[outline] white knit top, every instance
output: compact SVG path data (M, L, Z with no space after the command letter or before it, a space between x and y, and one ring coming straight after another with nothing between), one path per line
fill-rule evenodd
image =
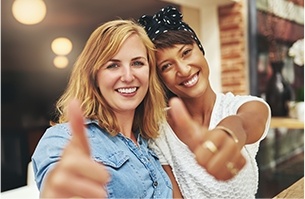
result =
M265 131L261 138L258 142L244 146L242 152L247 161L245 166L234 178L227 181L219 181L209 174L208 174L204 168L198 165L193 154L183 142L179 140L167 122L161 125L161 133L159 137L150 143L150 147L155 151L159 158L162 165L170 165L177 182L184 198L195 198L193 199L213 198L217 199L221 198L230 199L247 199L254 198L258 188L258 167L255 158L259 147L259 143L267 134L269 127L271 115L270 108L269 111L269 118L266 124ZM254 100L258 100L265 103L262 99L252 96L235 96L231 93L225 94L217 94L215 105L211 117L209 129L213 129L225 117L236 113L238 109L243 103Z

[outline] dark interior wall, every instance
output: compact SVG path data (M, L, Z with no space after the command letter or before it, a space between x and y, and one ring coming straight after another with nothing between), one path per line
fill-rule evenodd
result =
M1 191L7 190L25 185L26 179L27 164L30 160L30 157L39 139L45 130L49 125L49 120L54 117L54 105L57 99L63 91L67 83L70 69L62 70L58 72L36 71L22 71L6 70L2 68L1 75L1 153L2 151L1 160ZM7 64L2 60L2 66Z

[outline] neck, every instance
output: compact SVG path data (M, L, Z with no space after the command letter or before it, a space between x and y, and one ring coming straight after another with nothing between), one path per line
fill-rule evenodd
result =
M210 121L211 116L216 99L216 95L211 89L210 91L206 91L205 94L195 98L181 98L190 114L193 119L204 126L208 128Z
M121 113L116 112L115 114L117 119L117 121L119 125L120 132L125 136L131 139L134 137L132 130L133 123L134 119L134 112L130 113Z

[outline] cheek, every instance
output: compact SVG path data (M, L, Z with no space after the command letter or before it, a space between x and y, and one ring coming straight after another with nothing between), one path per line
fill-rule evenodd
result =
M99 88L103 85L103 82L104 78L102 73L98 73L97 75L96 84L97 84Z
M167 74L161 75L161 79L164 83L166 86L171 87L172 84L173 86L174 82L174 75L170 73L165 73Z
M143 68L143 70L138 72L135 76L137 76L139 78L141 82L148 82L149 80L150 72L148 66L147 68Z
M99 73L97 76L97 85L101 93L103 93L104 90L107 89L113 85L114 79L111 74Z
M104 93L107 86L103 81L98 81L98 85L97 83L98 89L102 95Z

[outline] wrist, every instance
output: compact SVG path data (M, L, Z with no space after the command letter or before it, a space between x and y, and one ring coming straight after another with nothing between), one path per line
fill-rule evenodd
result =
M226 127L219 125L218 127L217 125L215 129L219 129L225 132L233 139L235 143L239 143L239 141L237 137L233 131Z

